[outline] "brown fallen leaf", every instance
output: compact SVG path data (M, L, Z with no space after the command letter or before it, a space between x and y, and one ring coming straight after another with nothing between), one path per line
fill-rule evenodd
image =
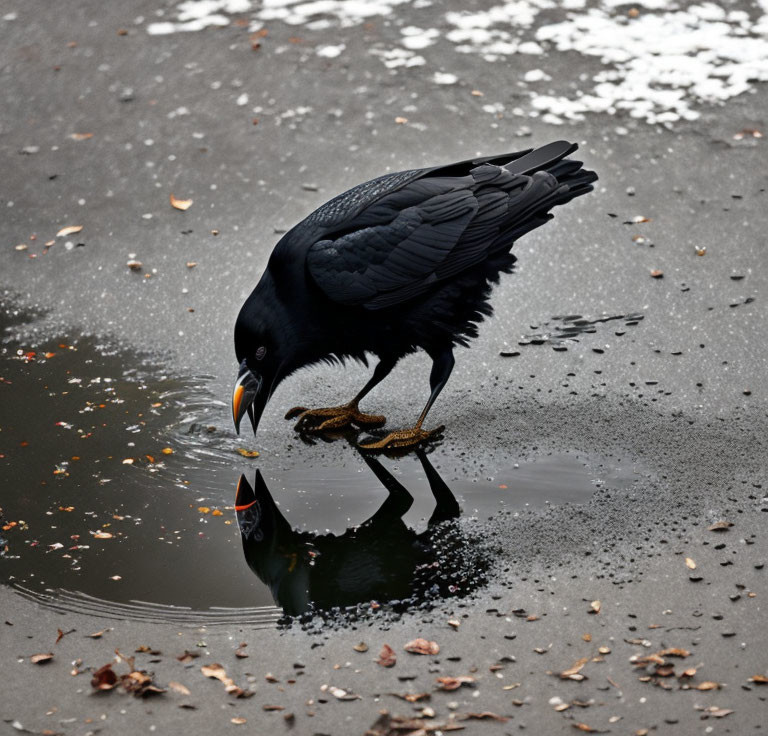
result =
M235 656L238 658L247 658L250 656L249 655L242 647L235 650Z
M459 676L457 677L438 677L436 680L441 690L450 691L456 690L465 684L471 684L475 682L475 678L470 676Z
M664 274L663 271L656 269L650 271L650 274L652 278L658 279L663 278Z
M105 691L113 689L118 683L118 678L112 669L112 664L108 663L94 672L91 682L92 687L98 691Z
M470 712L457 716L461 720L475 719L478 720L493 720L501 722L507 722L508 718L489 711L484 711L482 712Z
M721 718L731 714L734 712L733 710L720 708L714 708L707 711L710 716L717 718Z
M76 225L74 226L66 226L62 228L56 233L56 237L64 237L68 235L77 233L83 230L84 226L80 225Z
M93 133L72 133L70 136L73 140L80 141L89 139L93 137Z
M580 671L589 660L589 657L583 657L575 662L572 666L560 672L558 676L562 679L574 679L578 681L585 679L585 676L580 674Z
M572 724L572 727L583 732L590 733L599 733L598 729L595 729L584 723L578 722Z
M697 669L696 667L691 667L684 670L678 677L682 679L683 678L687 678L695 676Z
M725 520L720 520L708 527L708 531L721 532L726 531L733 526L733 523Z
M190 208L194 201L190 199L180 199L175 197L172 192L169 197L171 206L178 210L185 211Z
M395 118L395 123L398 124L406 124L409 120L405 117L399 116Z
M112 534L108 532L103 532L102 531L98 532L92 533L93 538L98 539L109 539L114 538Z
M34 664L44 664L51 661L54 657L54 653L41 653L30 656L30 662Z
M120 677L122 688L138 697L146 697L150 695L161 694L165 693L166 689L160 687L154 683L151 675L143 671L133 671Z
M102 637L105 633L111 630L112 629L105 629L93 633L88 635L87 634L87 638L98 639Z
M407 693L403 694L397 693L389 693L394 696L412 703L414 702L418 702L422 700L427 700L431 698L431 694L427 692L422 693Z
M58 630L57 628L57 637L55 643L56 644L60 643L59 642L63 637L76 631L74 628L67 631L66 632L59 628Z
M396 655L394 650L387 644L383 644L377 660L376 660L379 665L386 668L393 667L396 663Z
M369 648L367 644L365 642L361 642L353 646L353 649L358 652L362 653L367 652Z
M362 699L360 695L355 694L341 688L333 686L329 686L327 689L334 697L340 700L345 700L343 701Z
M753 676L749 678L749 681L758 684L763 685L768 684L768 676L758 674Z
M178 682L174 681L169 681L168 686L170 689L182 695L188 696L192 693L186 686Z
M273 704L266 704L262 706L263 711L269 711L267 712L274 711L282 711L286 708L284 706Z
M258 451L250 450L243 448L238 448L238 453L242 456L246 458L254 458L259 457L260 453Z
M600 613L601 607L601 603L599 600L595 600L590 603L590 609L589 613L598 614Z
M671 656L683 658L690 656L690 652L684 649L672 647L659 651L658 654L663 657L664 656Z
M226 673L224 667L217 663L213 663L209 665L203 665L201 668L201 673L207 677L220 680L224 684L226 692L240 698L249 697L253 694L251 691L240 689Z
M439 653L440 649L439 645L436 642L427 640L422 638L417 638L405 644L404 649L411 653L425 655L435 655Z
M200 657L200 653L196 652L191 652L186 649L182 655L177 656L177 660L185 664L192 662L195 659Z
M242 725L246 723L247 721L245 718L241 717L234 717L230 719L233 724L238 725Z
M691 558L686 556L685 561L686 565L690 570L696 569L697 566L695 561Z
M720 688L720 684L712 681L705 681L696 685L695 689L702 691L706 691L715 690Z

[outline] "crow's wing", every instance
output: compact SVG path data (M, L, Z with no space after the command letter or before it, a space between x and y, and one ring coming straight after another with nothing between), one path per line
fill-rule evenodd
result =
M580 163L561 160L576 147L559 141L522 156L515 155L457 164L439 169L402 173L411 175L397 187L371 197L372 190L367 191L366 203L361 207L358 199L353 207L337 197L336 216L326 219L320 235L307 250L306 263L311 278L330 299L344 305L378 309L400 303L420 294L436 283L483 261L491 252L510 247L516 238L548 220L548 208L576 196L575 186ZM556 176L539 169L552 166L575 181L561 185ZM341 206L348 206L346 218L337 216ZM306 219L311 220L328 205Z
M458 188L440 192L438 187L418 186L420 190L427 190L420 202L409 187L379 201L376 207L362 213L353 229L337 236L320 240L312 245L307 254L307 266L311 276L325 294L334 301L346 305L360 305L372 308L385 305L374 302L385 295L397 293L397 302L422 291L437 279L435 272L448 258L478 210L478 203L471 190ZM407 201L407 207L397 207Z

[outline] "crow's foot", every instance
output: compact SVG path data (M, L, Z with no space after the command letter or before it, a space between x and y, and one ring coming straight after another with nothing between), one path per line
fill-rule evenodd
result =
M386 421L386 417L379 415L371 415L360 412L356 405L348 404L343 406L313 409L307 409L303 407L294 407L286 413L285 418L289 419L299 416L294 429L300 432L325 432L343 429L353 425L360 427L378 427L384 425Z
M408 449L412 449L437 438L445 430L442 425L432 430L427 431L418 426L408 429L395 431L378 440L370 441L359 443L358 447L363 450L384 451Z

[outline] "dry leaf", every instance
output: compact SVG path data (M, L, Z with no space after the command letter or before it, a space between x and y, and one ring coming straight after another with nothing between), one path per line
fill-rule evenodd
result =
M587 633L586 633L582 635L582 639L586 642L591 642L592 638L591 634Z
M659 651L658 654L662 656L671 656L683 658L690 656L690 651L680 648L676 648L669 648Z
M189 199L177 199L172 192L170 195L170 202L171 206L179 210L186 211L193 204L193 200Z
M509 718L487 711L477 713L469 712L458 717L463 720L470 719L484 720L489 719L504 722L508 721Z
M691 558L686 556L685 561L686 565L690 570L696 569L697 566L695 561Z
M380 666L389 668L396 664L396 655L393 649L388 644L383 644L376 663L380 665Z
M423 693L407 693L405 694L393 693L390 694L394 696L402 699L412 703L431 698L431 694L427 692Z
M80 141L89 139L93 137L93 133L72 133L70 136L73 140Z
M265 711L281 711L285 709L284 706L272 704L266 704L261 707Z
M590 603L590 611L588 612L592 613L599 614L601 609L601 603L599 600L595 600Z
M600 646L602 647L599 647L598 651L600 654L605 655L611 653L611 651L610 647L604 646Z
M698 684L695 689L702 691L706 691L715 690L720 688L720 684L712 681L705 681Z
M726 531L733 526L733 523L725 520L720 520L708 527L708 531Z
M340 700L353 700L362 699L361 695L354 694L341 688L333 686L329 686L328 691L336 698Z
M650 271L650 273L651 277L656 279L663 278L663 271L656 269Z
M440 649L439 645L436 642L427 640L422 638L417 638L405 644L404 649L410 653L426 655L435 655L439 653Z
M54 653L41 653L30 656L30 662L34 664L43 664L51 661L54 657Z
M749 681L754 683L763 685L768 683L768 676L762 675L756 675L748 679Z
M246 458L252 458L259 457L260 453L258 451L250 450L243 448L238 448L238 453L242 456Z
M191 694L190 690L182 684L175 681L169 681L168 687L179 694L187 696Z
M585 676L579 674L580 671L589 660L589 657L583 657L577 661L569 668L559 673L559 677L562 679L574 679L578 681L585 679Z
M177 660L185 664L186 664L201 656L198 652L191 652L187 650L181 655L177 656Z
M68 235L77 233L81 231L84 226L80 225L76 225L74 226L67 226L60 229L56 234L57 237L64 237Z
M395 118L396 125L397 124L404 124L408 122L408 119L404 117L400 116L399 116Z
M92 536L96 539L109 539L114 538L112 534L108 532L100 532L102 531L98 532L92 533Z
M202 665L201 671L204 676L220 680L224 684L226 692L234 695L239 698L244 697L250 697L253 693L249 691L239 688L229 676L227 676L225 669L220 664L215 663L208 665Z
M721 718L727 716L735 711L728 709L716 708L712 708L708 710L709 715L716 718Z
M92 687L97 691L112 690L118 683L118 678L112 669L111 663L109 663L94 672L91 682Z
M579 722L571 724L574 728L583 732L590 733L598 733L597 730L584 723Z
M106 632L112 630L110 629L105 629L88 635L87 634L88 638L97 639L102 637Z
M435 679L437 681L441 690L450 691L456 690L465 684L471 684L475 682L475 678L470 676L460 676L456 677L439 677Z
M245 718L241 717L234 717L230 719L233 724L238 725L242 725L246 723L247 721Z
M460 626L460 621L456 619L449 619L447 622L448 625L457 630Z
M369 648L367 644L365 642L361 642L353 646L353 649L358 652L362 653L367 652Z

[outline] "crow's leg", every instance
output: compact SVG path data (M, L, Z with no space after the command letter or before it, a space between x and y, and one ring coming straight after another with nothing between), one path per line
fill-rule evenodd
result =
M439 434L443 430L444 426L428 431L422 429L422 425L432 405L447 382L454 366L455 362L451 348L448 348L437 354L429 353L433 360L433 364L430 376L431 394L414 427L408 429L392 432L380 440L360 444L360 449L371 450L380 450L406 448L413 447Z
M343 429L353 424L362 427L375 427L382 426L386 421L386 417L381 415L372 415L361 412L358 407L359 402L379 383L389 374L398 360L386 358L380 361L377 365L371 378L354 398L347 404L341 406L315 409L307 409L303 407L295 407L289 410L285 416L286 420L298 416L298 420L295 426L296 431L309 432L322 432Z

